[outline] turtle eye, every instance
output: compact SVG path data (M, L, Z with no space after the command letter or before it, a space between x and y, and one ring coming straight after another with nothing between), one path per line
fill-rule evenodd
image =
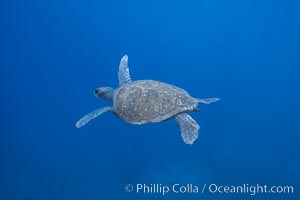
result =
M100 90L96 89L94 91L94 95L97 95L99 91Z

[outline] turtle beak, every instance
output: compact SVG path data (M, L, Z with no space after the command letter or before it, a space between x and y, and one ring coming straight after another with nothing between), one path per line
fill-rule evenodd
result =
M101 87L94 90L94 96L98 98L101 98L107 100L112 100L113 96L113 89L109 87Z
M99 97L100 92L101 94L101 90L102 89L98 88L94 90L94 96Z
M96 97L98 94L98 89L95 89L94 94Z

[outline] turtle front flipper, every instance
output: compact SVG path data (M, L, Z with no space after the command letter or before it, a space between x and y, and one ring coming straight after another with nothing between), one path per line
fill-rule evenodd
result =
M126 55L124 55L121 60L120 62L118 75L119 81L119 85L121 85L127 82L130 82L131 80L131 79L128 66L128 56Z
M103 107L95 110L81 118L78 122L77 120L76 127L79 128L83 126L91 120L99 116L104 113L109 111L111 112L113 111L113 107L107 106L105 107Z
M174 117L177 124L180 128L181 132L181 137L182 135L183 141L187 144L193 144L193 143L198 137L198 132L200 128L200 127L197 123L191 116L186 113L182 113L180 114L179 114Z

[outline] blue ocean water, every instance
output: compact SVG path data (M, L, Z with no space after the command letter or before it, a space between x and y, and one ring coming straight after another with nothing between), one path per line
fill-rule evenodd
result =
M62 0L28 1L6 0L0 2L0 43L1 96L0 103L0 200L83 199L87 200L122 199L299 199L300 167L299 89L300 45L300 18L298 1L259 0L249 1L202 0L198 1L68 1ZM142 126L126 124L112 114L105 114L79 129L75 127L76 121L92 110L112 104L93 97L94 88L105 86L118 87L117 74L119 61L124 54L128 54L132 80L151 79L167 82L183 88L196 98L219 97L221 101L208 105L200 105L201 112L191 114L201 127L199 137L193 145L185 145L174 120ZM244 185L293 186L294 193L266 194L245 194L200 192L205 184L228 186ZM136 184L158 184L170 186L177 183L183 185L192 184L199 187L199 192L178 194L170 192L164 196L160 193L126 192L123 187L131 183L136 190Z

